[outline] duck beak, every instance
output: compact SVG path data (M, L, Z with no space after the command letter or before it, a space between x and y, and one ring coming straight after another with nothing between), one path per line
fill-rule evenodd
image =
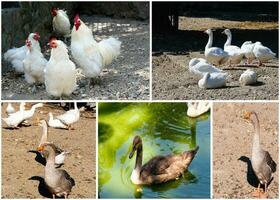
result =
M136 150L136 148L134 146L133 148L129 155L129 159L131 159L133 157L134 153Z

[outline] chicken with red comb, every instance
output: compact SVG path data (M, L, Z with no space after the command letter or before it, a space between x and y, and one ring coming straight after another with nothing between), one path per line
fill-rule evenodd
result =
M67 12L61 9L53 8L51 12L53 17L53 30L58 36L69 37L71 32L70 26L71 27L69 18L68 17Z
M28 52L29 51L27 46L25 44L24 46L17 48L14 47L8 50L4 53L4 60L10 63L11 63L11 65L15 70L18 73L24 73L23 65L23 61L26 57ZM33 50L34 49L38 49L36 50L41 51L40 45L38 39L39 41L39 34L37 33L30 33L27 39L28 40L31 42Z
M77 65L83 69L83 73L86 77L93 78L98 76L101 72L104 66L111 64L112 62L120 53L121 42L117 39L113 37L108 38L103 40L99 42L95 41L91 29L87 27L84 23L77 14L74 19L74 26L72 30L71 37L71 52L74 60Z
M46 66L45 71L45 84L47 93L52 96L56 97L69 96L76 88L77 87L76 82L76 74L77 74L75 65L69 58L67 46L60 40L54 39L56 38L51 38L49 42L49 46L51 47L51 56Z

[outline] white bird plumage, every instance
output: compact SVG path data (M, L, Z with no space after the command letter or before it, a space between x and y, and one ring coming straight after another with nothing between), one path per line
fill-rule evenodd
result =
M77 65L82 68L84 75L91 78L97 77L101 72L104 66L110 64L113 60L115 58L120 54L120 50L121 42L117 39L112 37L101 41L97 43L93 37L92 32L81 20L77 14L74 20L74 26L72 30L71 37L71 52L74 60Z
M56 117L59 120L64 124L70 129L72 124L73 124L79 120L80 116L80 111L77 106L77 102L75 102L74 105L74 109L72 109L68 111L63 114Z
M60 97L64 95L68 96L75 90L77 86L76 81L77 73L75 65L69 58L68 51L66 46L62 41L54 39L50 41L50 45L52 49L51 52L51 56L47 64L46 63L45 74L45 83L46 89L48 94L56 97Z
M15 112L15 110L11 103L8 103L7 107L6 108L6 113L9 115Z
M197 117L209 111L211 107L211 106L210 102L188 102L187 116L192 117Z
M224 87L226 84L226 79L228 75L225 73L211 73L211 75L208 71L208 73L205 73L203 77L199 80L198 85L201 88L208 89L213 88L217 88Z
M34 45L30 42L32 41L27 40L26 43L28 50L27 54L24 60L23 59L23 64L25 80L30 84L39 83L44 83L44 71L47 61L44 57L40 50L40 49L34 47Z
M242 53L241 48L237 47L239 46L231 45L232 37L231 31L229 29L225 29L222 33L226 35L227 35L227 39L224 45L224 51L228 53L229 57L228 62L229 62L229 66L231 66L231 64L239 64L244 56L244 53Z
M229 56L227 52L226 53L223 49L216 47L212 47L213 41L213 33L211 29L209 29L204 32L209 35L209 38L207 43L205 47L205 57L208 62L217 66L218 66L227 62Z
M266 62L274 58L275 58L276 54L269 49L268 47L264 46L263 46L261 42L256 42L253 49L253 52L255 56L259 61L259 65L260 65L264 62Z
M59 119L55 119L53 116L52 112L49 113L49 118L48 125L51 127L55 128L59 128L66 129L67 127L66 125L62 123Z
M67 15L67 12L61 9L53 8L52 10L53 22L52 20L53 27L53 31L60 35L64 36L65 37L69 37L71 32L71 25L69 19Z
M216 67L212 65L207 63L205 59L201 58L194 58L190 60L189 65L189 71L192 73L197 75L202 76L206 73L209 72L209 73L222 72L222 70L217 68Z
M25 58L28 52L28 49L25 44L24 46L17 48L14 47L14 48L7 50L4 54L4 60L11 63L12 67L14 68L17 73L22 73L24 72L23 65L23 61ZM34 47L35 48L41 51L40 45L38 41L39 39L39 34L37 33L30 33L27 39L27 40L31 41L31 42Z
M251 42L253 41L247 41L243 43L241 47L241 54L242 52L247 59L247 64L251 63L251 61L255 59L255 56L253 50L255 45L256 44Z
M252 71L254 70L248 69L243 73L242 73L239 79L240 84L243 85L251 85L256 83L257 81L257 76L256 72Z

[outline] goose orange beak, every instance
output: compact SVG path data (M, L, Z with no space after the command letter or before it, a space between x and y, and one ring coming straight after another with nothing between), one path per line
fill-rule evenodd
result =
M39 146L38 148L37 146L37 151L41 152L45 149L44 148L43 146Z
M248 118L249 120L252 113L250 112L246 112L243 114L243 118L248 120Z

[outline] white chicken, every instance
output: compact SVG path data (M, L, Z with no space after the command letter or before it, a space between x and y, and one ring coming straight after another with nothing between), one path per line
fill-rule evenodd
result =
M30 84L39 83L43 83L44 81L44 71L47 61L44 57L40 50L36 48L35 49L31 42L32 41L27 40L26 43L27 48L28 46L28 52L26 57L23 61L23 65L24 71L25 80Z
M91 29L86 26L79 17L80 16L76 15L74 21L74 26L72 30L71 37L71 52L74 59L75 63L83 69L83 74L87 77L93 78L98 76L102 72L103 67L111 63L120 53L121 42L117 39L111 37L107 39L97 42L94 40Z
M69 58L68 51L66 46L62 41L54 39L52 39L49 44L52 49L51 52L51 56L47 64L46 63L45 74L45 84L47 93L51 95L56 97L60 97L64 95L68 96L75 90L77 86L76 81L76 74L77 74L75 65Z
M60 35L62 35L64 37L69 37L71 32L71 25L69 19L67 15L67 12L63 10L55 8L53 8L51 12L51 13L53 17L53 22L52 20L53 27L53 31Z
M14 48L10 49L5 53L4 54L4 60L11 63L16 72L21 73L25 72L24 71L23 66L23 61L25 58L28 52L28 49L26 45L23 46L18 48ZM38 41L40 37L38 33L30 33L27 39L27 40L31 41L32 45L33 45L34 49L39 49L37 50L41 51L40 45Z

